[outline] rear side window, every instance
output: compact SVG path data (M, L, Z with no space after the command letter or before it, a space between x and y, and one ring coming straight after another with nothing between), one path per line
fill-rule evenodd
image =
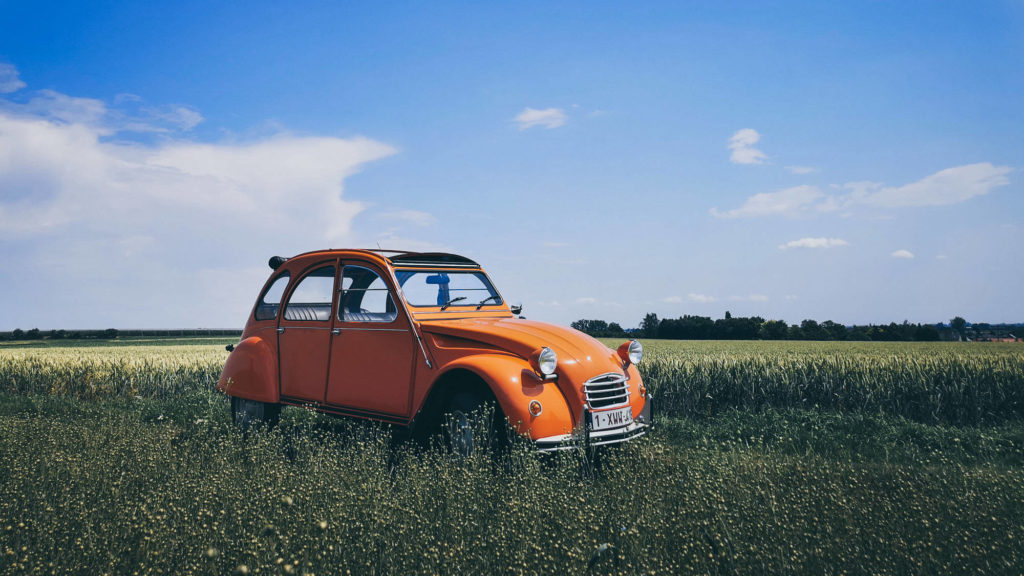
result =
M335 268L332 264L315 269L301 280L290 296L284 312L284 319L296 321L330 321L334 290Z
M287 271L277 277L265 292L261 298L256 308L255 315L255 320L268 320L276 318L280 305L282 297L290 277Z

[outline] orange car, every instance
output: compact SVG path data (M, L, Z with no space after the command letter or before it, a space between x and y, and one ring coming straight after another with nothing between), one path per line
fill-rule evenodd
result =
M476 409L492 404L518 433L530 439L542 450L555 450L581 441L595 446L620 442L644 435L651 422L651 399L636 367L644 352L639 342L627 340L615 352L590 336L569 328L523 319L518 306L508 306L478 263L454 254L350 249L316 251L289 258L270 258L272 272L251 313L240 341L231 351L217 386L230 397L234 421L244 427L256 419L274 423L282 405L304 405L326 413L376 420L425 431L443 430L456 449L472 450Z

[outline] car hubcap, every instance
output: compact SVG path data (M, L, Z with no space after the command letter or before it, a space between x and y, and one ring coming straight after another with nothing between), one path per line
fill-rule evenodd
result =
M450 414L449 425L449 433L453 451L460 456L467 456L471 454L473 450L473 433L468 418L464 412L456 410Z

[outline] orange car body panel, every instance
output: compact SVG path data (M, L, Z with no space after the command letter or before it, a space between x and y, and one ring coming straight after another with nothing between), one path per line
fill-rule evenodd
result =
M314 251L287 260L270 276L264 289L284 270L290 271L290 281L275 318L257 320L253 309L240 342L227 360L217 387L230 395L266 402L311 403L320 410L408 425L413 424L436 383L456 370L474 374L490 388L510 423L521 433L535 439L568 435L579 429L588 402L582 383L601 375L625 376L632 417L639 418L648 399L640 392L641 376L634 365L625 365L617 353L595 339L573 329L515 317L505 302L443 309L439 306L406 306L394 271L412 269L371 250ZM345 322L339 316L338 285L344 265L357 265L377 271L397 304L396 320L384 323ZM301 321L283 319L288 298L305 273L327 263L336 264L335 293L329 321ZM558 354L556 374L543 379L528 359L544 346ZM532 400L540 401L543 411L535 417L528 408ZM476 263L462 266L459 271L484 272ZM439 271L422 264L415 270Z

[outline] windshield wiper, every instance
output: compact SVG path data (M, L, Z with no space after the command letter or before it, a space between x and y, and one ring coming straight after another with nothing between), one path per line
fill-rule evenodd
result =
M476 310L480 310L483 306L483 305L489 301L493 300L497 300L500 298L496 295L492 295L479 302L476 308Z
M461 296L459 297L453 298L449 300L443 305L441 306L440 310L443 311L448 308L452 304L461 300L465 300L468 298L465 296Z

